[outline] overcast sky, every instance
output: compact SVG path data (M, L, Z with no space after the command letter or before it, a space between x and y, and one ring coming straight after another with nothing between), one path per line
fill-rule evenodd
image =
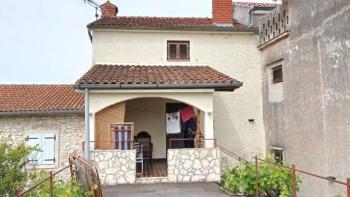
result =
M94 20L94 9L80 0L1 0L0 5L0 83L10 83L14 84L27 83L35 84L40 83L74 83L91 65L91 44L87 32L86 25L90 22ZM110 0L119 7L119 15L136 16L178 16L211 17L211 0ZM272 0L243 0L241 1L260 2L272 2ZM103 0L95 0L100 4L104 2Z

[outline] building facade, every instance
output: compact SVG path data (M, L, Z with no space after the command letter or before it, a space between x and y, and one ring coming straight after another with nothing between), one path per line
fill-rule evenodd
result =
M349 91L350 85L349 62L350 43L349 30L350 3L346 1L316 1L304 2L291 0L284 2L283 6L270 15L260 21L260 43L259 48L261 53L263 70L263 96L264 120L267 149L268 153L272 147L283 148L283 154L285 161L291 164L295 164L297 168L328 177L344 182L350 174L349 170L346 166L350 161L347 147L350 142L350 129L349 125L350 109ZM346 195L346 187L337 184L307 176L302 176L303 181L300 191L300 196L333 196L337 194Z

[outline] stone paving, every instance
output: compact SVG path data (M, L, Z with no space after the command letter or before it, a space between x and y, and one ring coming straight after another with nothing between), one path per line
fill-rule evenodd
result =
M103 193L104 197L164 197L162 196L171 197L227 197L228 195L224 192L219 189L217 183L187 183L179 184L181 183L175 184L163 183L161 184L150 184L136 185L138 184L129 185L107 186L103 187Z

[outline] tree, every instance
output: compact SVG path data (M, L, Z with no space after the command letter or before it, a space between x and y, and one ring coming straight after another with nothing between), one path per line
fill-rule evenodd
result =
M29 173L24 170L29 163L28 157L32 151L38 151L38 147L29 147L24 144L24 142L16 145L8 138L2 138L0 141L0 196L15 196L16 190L23 190L27 182L30 177Z

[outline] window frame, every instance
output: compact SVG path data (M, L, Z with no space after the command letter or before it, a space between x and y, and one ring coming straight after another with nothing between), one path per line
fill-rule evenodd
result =
M272 84L276 84L281 83L284 81L283 76L283 68L282 64L279 64L279 65L272 67ZM275 73L275 72L279 71L280 69L281 74L280 72L280 77L274 77L276 76Z
M182 40L168 40L167 43L167 60L170 61L189 61L190 59L190 41ZM187 52L186 54L186 58L181 58L180 46L182 45L186 45ZM171 55L170 49L170 45L176 45L176 51L175 58L172 58Z
M29 136L34 135L41 135L40 140L52 138L53 140L53 163L49 164L41 163L33 161L29 166L32 166L33 168L46 169L57 168L59 165L59 136L57 132L51 131L50 130L48 131L44 130L46 131L34 131L26 132L25 139L26 145L30 144L29 143ZM43 144L41 140L41 143L39 144L39 148L42 148L44 143ZM53 135L53 137L49 136L47 135ZM44 152L40 153L43 154L44 154Z
M280 147L274 146L272 146L271 149L271 153L273 156L275 160L276 165L277 164L279 164L283 165L284 163L285 156L284 155L284 149Z

